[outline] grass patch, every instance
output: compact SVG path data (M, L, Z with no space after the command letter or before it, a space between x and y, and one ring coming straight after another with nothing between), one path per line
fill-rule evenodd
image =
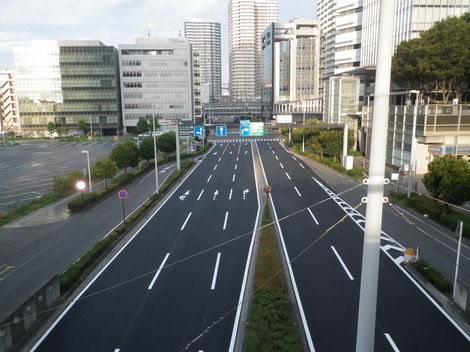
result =
M456 229L459 221L463 221L464 225L462 234L465 237L470 239L470 216L458 213L449 209L447 214L443 215L443 206L431 198L413 193L408 199L406 193L395 192L391 191L388 196L391 202L400 204L406 207L413 209L422 214L426 214L432 219L438 223L452 231Z
M89 273L96 263L116 244L118 239L149 210L153 207L156 203L168 190L192 165L194 161L189 161L184 164L181 170L172 172L172 174L160 188L160 192L151 196L145 203L130 216L108 236L97 243L77 261L68 267L66 271L60 275L60 288L62 294L77 286L83 279L85 275Z
M50 192L52 193L47 193L39 198L23 204L17 207L14 207L7 213L0 215L0 226L4 225L16 219L26 215L40 208L58 200L62 198L64 195L60 193Z
M451 282L444 277L439 271L432 267L425 261L419 258L414 265L419 272L435 287L444 294L449 294L452 290L452 286Z
M277 241L273 226L269 226L262 229L255 273L253 300L249 317L245 351L247 352L302 351L298 327L293 317L292 310L287 292L282 263L278 249ZM272 219L269 209L266 205L263 216L263 225L271 223Z

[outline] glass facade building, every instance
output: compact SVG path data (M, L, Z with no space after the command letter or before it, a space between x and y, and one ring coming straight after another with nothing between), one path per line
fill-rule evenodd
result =
M17 91L22 127L25 135L44 135L49 121L53 123L66 134L78 129L79 120L84 120L87 124L91 124L95 134L99 131L105 134L115 134L121 125L121 121L119 71L117 49L111 46L106 46L98 41L38 41L29 46L22 46L13 48L17 86Z

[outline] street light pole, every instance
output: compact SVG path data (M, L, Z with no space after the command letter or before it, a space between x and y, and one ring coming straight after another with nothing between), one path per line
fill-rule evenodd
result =
M89 155L89 151L86 150L82 150L82 153L85 153L87 156L87 161L88 173L89 189L90 194L92 191L91 174L90 164Z
M156 139L155 122L155 118L154 114L152 114L153 120L153 132L154 150L154 157L155 163L154 161L155 171L155 182L156 192L158 195L159 191L158 174L157 155Z
M305 120L305 101L303 100L302 99L303 116L303 125L302 142L302 151L305 152Z
M90 116L90 136L93 137L92 121L92 116L90 114L89 118Z

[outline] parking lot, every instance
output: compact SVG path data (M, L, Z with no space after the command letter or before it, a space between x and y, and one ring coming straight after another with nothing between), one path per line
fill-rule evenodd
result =
M0 211L8 210L12 203L36 198L43 194L46 189L51 189L53 176L64 175L70 170L77 169L86 172L87 164L86 154L80 151L85 150L89 151L91 166L101 155L108 155L118 142L110 140L66 142L40 140L42 141L27 141L21 142L17 145L0 149Z

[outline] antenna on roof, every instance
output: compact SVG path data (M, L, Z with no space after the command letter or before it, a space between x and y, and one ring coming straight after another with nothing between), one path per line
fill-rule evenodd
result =
M178 34L179 39L181 39L181 29L180 31L179 29Z

